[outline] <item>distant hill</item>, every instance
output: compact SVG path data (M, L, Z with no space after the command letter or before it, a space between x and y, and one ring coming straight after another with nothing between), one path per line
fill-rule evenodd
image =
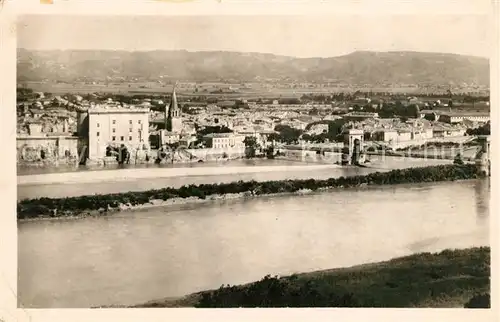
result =
M416 52L379 52L359 51L343 56L327 58L298 58L268 54L215 51L207 52L167 51L131 52L123 51L76 50L62 51L35 51L19 49L17 61L19 81L50 79L64 81L118 79L130 80L136 78L147 80L173 79L197 81L213 81L221 79L240 81L251 81L261 78L275 78L299 81L334 81L340 83L377 85L398 84L426 84L431 85L466 84L489 85L489 59L462 55Z

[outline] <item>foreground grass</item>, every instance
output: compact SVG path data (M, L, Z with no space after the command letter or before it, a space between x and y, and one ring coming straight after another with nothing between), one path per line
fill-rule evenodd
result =
M489 306L490 278L490 247L482 247L462 250L446 250L436 254L424 253L394 259L389 261L346 268L327 270L282 277L267 276L258 282L237 286L223 286L219 289L195 293L179 299L165 299L136 306L144 308L159 307L189 307L212 308L249 307L456 307L473 306L480 302L479 307Z
M367 185L383 185L449 181L481 178L485 175L479 171L475 165L467 164L463 165L442 165L418 168L400 169L384 172L377 172L366 175L332 178L321 180L310 179L304 180L288 180L259 182L255 181L193 185L144 191L62 198L44 198L23 200L17 203L17 219L28 219L48 217L65 217L78 215L87 211L98 211L101 215L111 210L119 210L121 205L135 206L148 204L154 200L160 200L165 201L177 198L187 199L192 197L202 199L216 195L239 194L247 194L251 196L266 195L282 193L292 193L304 190L310 190L314 191L320 189L357 187Z

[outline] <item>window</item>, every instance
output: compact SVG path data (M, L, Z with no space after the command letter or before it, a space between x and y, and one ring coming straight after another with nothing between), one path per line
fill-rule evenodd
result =
M112 120L112 124L116 124L116 120Z
M141 124L141 120L138 120L138 124Z
M115 127L114 129L113 127L112 132L115 133L116 131Z
M100 136L100 132L97 132L97 135L95 136L99 137Z
M129 124L132 124L132 120L129 120Z
M124 136L121 136L121 141L124 141Z
M97 122L97 128L101 127L100 126L99 122L98 124Z
M114 135L112 138L112 141L116 141L116 137Z
M129 136L129 141L132 141L132 136Z
M133 132L133 129L131 128L129 128L129 132Z

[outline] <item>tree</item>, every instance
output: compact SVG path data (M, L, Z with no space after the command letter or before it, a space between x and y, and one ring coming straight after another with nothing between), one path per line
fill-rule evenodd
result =
M129 163L130 154L127 148L124 144L121 144L119 151L118 158L118 160L117 160L119 164Z
M453 163L457 165L463 165L464 163L462 159L462 157L460 153L458 153L454 159L454 162Z
M266 150L266 155L268 159L274 159L274 148L273 146L269 146Z
M314 108L310 110L308 114L311 115L317 115L319 114L319 110L315 107Z
M466 130L466 134L469 135L490 135L491 133L491 127L490 122L489 122L484 125L477 128L473 129L470 128Z
M257 140L255 137L251 136L246 136L243 142L245 145L245 156L248 158L252 158L256 156L256 151L259 145L258 146Z
M470 299L464 306L466 308L489 308L491 307L490 300L490 295L488 294L480 294L482 295L477 295Z
M291 144L297 141L301 135L302 134L302 130L296 129L291 127L287 125L277 125L274 130L278 132L279 132L279 140L288 144Z

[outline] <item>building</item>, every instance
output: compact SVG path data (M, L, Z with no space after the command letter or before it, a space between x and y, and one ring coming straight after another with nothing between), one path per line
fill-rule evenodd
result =
M166 130L160 130L160 146L162 146L166 144L171 145L169 144L174 144L179 142L181 138L179 133L164 131Z
M398 138L398 133L396 130L392 129L383 129L381 130L377 130L372 133L371 138L373 141L388 142L392 142L397 140Z
M370 118L375 119L379 118L379 117L378 113L364 112L351 112L344 115L343 116L344 119L347 120L359 120L368 119Z
M413 128L412 131L411 139L414 140L422 140L431 139L433 136L433 129L429 127L425 128Z
M309 131L306 133L310 134L317 135L328 132L329 128L329 124L319 123L318 124L314 124L310 126Z
M181 110L178 105L175 88L175 85L173 90L170 104L165 106L165 130L169 132L177 133L181 133L182 129L183 129L181 115Z
M465 129L461 127L455 127L445 124L441 124L443 125L435 125L433 128L433 138L440 138L451 137L464 136L465 134Z
M272 142L268 141L268 138L270 134L276 133L278 133L272 130L266 130L260 129L260 130L253 128L239 128L241 129L236 129L236 133L243 136L244 137L254 137L256 140L257 144L261 146L261 147L265 147L272 143Z
M233 133L210 133L212 134L204 135L203 139L207 148L220 149L240 149L245 148L244 140L246 136L242 135Z
M351 164L358 164L363 150L364 140L364 135L363 130L353 129L348 129L344 134L344 145L342 149L342 159L341 164L346 165Z
M87 109L88 118L83 118L83 122L89 124L80 124L80 128L88 128L87 138L88 140L88 158L92 160L97 160L105 157L107 147L125 146L129 150L138 148L148 144L149 136L149 108L136 108L132 107L128 108L118 107L102 107L98 106Z
M440 116L439 121L452 124L461 123L465 120L468 120L474 122L478 122L485 123L490 120L490 112L451 112L449 113L445 113Z
M404 142L412 140L415 134L412 130L406 129L384 129L382 130L378 130L372 133L372 140L381 142L392 143Z
M16 139L17 157L18 164L35 164L40 163L56 165L61 162L77 163L79 154L78 147L78 137L70 135L67 133L42 133L42 124L38 121L33 121L28 124L28 134L18 134Z

